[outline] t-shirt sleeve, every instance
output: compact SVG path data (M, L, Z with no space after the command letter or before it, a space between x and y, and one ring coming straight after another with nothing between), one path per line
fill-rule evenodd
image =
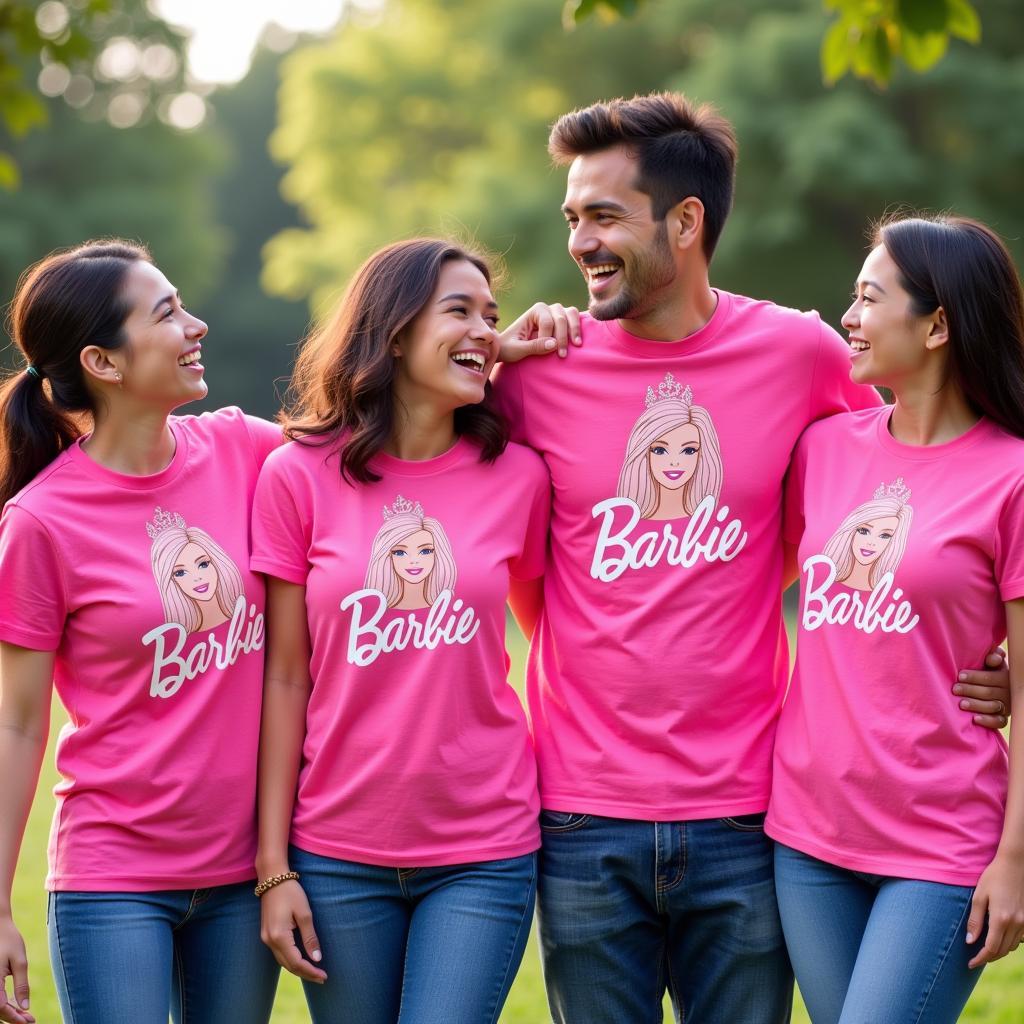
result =
M32 514L16 505L8 505L0 519L0 640L34 650L53 651L60 645L68 612L66 584L59 556L48 532Z
M255 416L245 415L245 422L250 438L258 467L262 467L268 455L284 442L283 431L280 425Z
M250 561L250 568L255 571L271 575L295 584L305 585L310 567L308 555L311 535L308 510L302 507L305 503L297 493L297 488L287 466L279 459L272 458L264 465L257 483L252 514L252 537L253 551Z
M1024 597L1024 480L1014 488L1009 498L1004 504L997 523L994 549L995 553L995 574L1002 600L1009 601Z
M848 346L834 330L822 321L818 320L820 330L816 360L812 382L808 423L839 413L876 407L884 404L880 394L872 387L853 382L850 377L850 359Z
M491 380L491 394L495 409L509 422L511 441L522 444L529 444L526 412L524 407L522 375L517 365L509 364L501 364L496 367Z
M808 441L808 431L804 431L794 449L784 483L783 512L783 538L786 543L796 545L800 543L804 529L803 496L807 461Z
M530 466L532 489L532 498L521 553L510 564L510 575L517 580L531 580L543 575L545 571L549 530L551 499L551 488L549 474L542 461L531 453Z

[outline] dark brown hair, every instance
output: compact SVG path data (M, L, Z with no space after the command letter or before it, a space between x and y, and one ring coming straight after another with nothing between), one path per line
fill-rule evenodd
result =
M393 434L395 361L391 347L428 303L436 288L444 265L452 261L468 261L480 271L490 286L492 274L487 261L479 253L445 240L423 238L394 243L371 256L357 272L331 319L307 339L296 361L282 418L286 436L302 443L334 447L340 454L342 476L350 481L370 482L381 478L367 466L371 458L382 450ZM508 425L490 405L490 382L485 384L485 402L455 410L455 431L479 445L481 461L494 461L504 450L508 441Z
M91 241L72 249L56 252L29 268L20 278L9 314L8 333L35 372L14 371L0 387L0 505L6 502L83 433L82 418L94 412L93 397L87 387L79 353L90 344L113 350L126 344L123 327L130 310L124 296L125 279L131 265L140 260L150 261L150 254L143 246L116 239Z
M624 144L639 160L635 188L651 196L652 218L661 221L672 207L691 195L701 200L704 207L703 248L706 258L710 261L732 205L738 145L732 125L709 104L696 106L680 93L659 93L593 104L562 116L554 125L549 136L548 151L557 163L565 164L580 156Z
M911 311L920 317L943 307L949 333L948 372L976 413L985 415L1011 433L1024 438L1024 301L1019 276L1005 244L989 227L973 219L949 215L919 216L896 215L881 222L874 230L874 245L882 244L899 269L901 286L911 295Z

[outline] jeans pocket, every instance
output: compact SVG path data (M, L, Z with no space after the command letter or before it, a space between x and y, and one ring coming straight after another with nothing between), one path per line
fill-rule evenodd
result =
M756 813L724 817L719 820L728 827L738 832L763 832L767 812Z
M564 833L574 831L583 827L590 819L591 815L569 812L541 810L539 821L542 832L547 833Z

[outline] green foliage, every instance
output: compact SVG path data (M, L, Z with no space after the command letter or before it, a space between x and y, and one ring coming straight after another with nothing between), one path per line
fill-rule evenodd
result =
M826 83L833 84L850 71L881 86L887 85L892 76L893 61L900 57L914 71L923 72L931 68L946 54L950 39L955 37L977 44L981 37L981 23L977 12L968 0L825 0L825 7L838 15L826 34L821 51L822 72Z
M184 72L184 38L152 14L145 0L0 0L0 139L18 140L49 121L48 107L39 96L40 88L48 95L63 95L69 104L100 117L110 101L124 95L140 120L164 94L181 88ZM107 46L115 44L134 46L138 55L137 70L105 67L101 58ZM14 188L21 178L12 154L0 151L0 188Z
M935 65L946 53L950 38L959 38L975 44L982 38L979 14L969 0L824 0L826 8L838 14L826 32L821 47L822 74L827 84L833 84L849 72L884 87L891 79L894 59L901 58L913 70L923 72ZM634 14L644 0L564 0L563 15L568 27L594 14L602 15L605 21Z

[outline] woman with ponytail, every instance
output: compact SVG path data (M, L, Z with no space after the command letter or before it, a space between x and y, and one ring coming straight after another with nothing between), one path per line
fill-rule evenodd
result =
M877 230L843 322L849 333L852 380L891 389L895 404L820 420L803 433L791 463L787 497L786 539L800 547L801 595L796 666L777 732L767 833L776 840L776 883L783 927L800 988L814 1024L878 1021L954 1024L985 965L1024 943L1024 733L1017 722L1007 744L1000 732L972 727L949 697L959 666L980 662L989 646L1008 638L1011 694L1020 715L1024 697L1024 300L1013 260L996 234L975 220L948 217L891 219ZM999 698L991 709L1005 726L1008 709Z
M255 849L255 775L261 699L264 594L262 578L249 570L249 516L258 470L280 439L280 429L230 408L196 417L173 415L178 408L207 394L200 354L207 326L184 308L177 291L140 246L105 240L55 254L25 273L11 307L10 334L26 362L0 392L0 889L0 1021L32 1022L25 946L12 918L10 896L17 857L47 738L52 686L70 717L57 745L57 805L49 851L49 935L51 959L64 1020L84 1024L112 1021L146 1024L235 1022L257 1024L269 1020L278 967L259 939L259 903L253 895ZM8 975L13 979L13 1000L3 991Z

